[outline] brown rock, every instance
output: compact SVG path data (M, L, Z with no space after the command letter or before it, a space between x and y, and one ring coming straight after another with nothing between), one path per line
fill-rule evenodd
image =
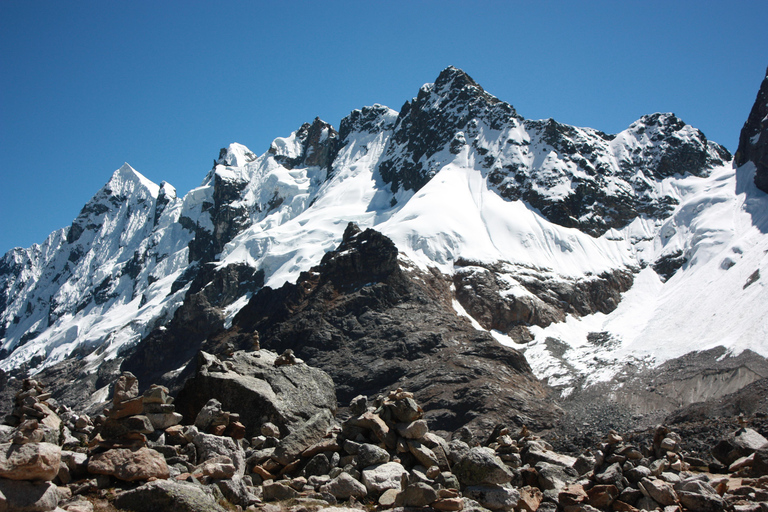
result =
M308 448L302 453L302 457L308 458L312 457L317 454L322 452L333 451L340 451L341 449L336 438L326 438L316 443Z
M144 447L137 450L125 449L114 449L92 456L88 463L88 471L95 474L111 475L121 480L129 481L146 480L152 477L166 480L169 476L169 470L164 458L161 454L154 450Z
M144 410L144 404L142 396L116 403L113 403L112 409L105 410L105 414L110 418L115 419L125 418L126 417L143 414Z
M116 404L138 397L138 380L131 372L123 372L121 376L116 380L115 385L113 399L113 403Z
M455 498L445 498L439 499L431 504L432 508L442 511L449 512L458 511L463 510L463 500L457 497Z
M49 481L56 477L60 469L61 457L61 450L59 446L45 442L25 444L21 445L8 443L0 443L0 477L13 480L38 480Z
M274 480L275 476L271 472L267 470L263 467L259 465L255 465L252 469L253 473L258 475L264 480Z
M617 487L613 485L596 485L587 491L587 494L589 498L589 504L594 507L601 508L609 507L618 496L619 495L619 491Z
M543 499L543 495L540 489L531 486L527 486L520 489L520 497L517 506L521 512L535 512L539 507Z

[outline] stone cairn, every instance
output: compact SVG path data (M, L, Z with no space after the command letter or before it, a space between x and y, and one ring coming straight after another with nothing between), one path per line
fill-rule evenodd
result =
M664 512L705 511L765 512L768 508L768 440L745 425L712 447L711 458L703 459L687 455L682 437L661 425L647 435L647 441L631 442L613 431L600 444L576 457L555 452L550 444L524 427L511 429L500 425L482 442L466 427L454 433L450 442L430 431L423 412L411 393L399 389L371 400L359 395L348 405L349 416L339 423L329 414L317 414L282 436L279 426L265 421L250 440L239 417L213 398L199 411L193 425L183 425L166 388L153 385L141 396L136 378L127 372L118 377L110 406L93 420L56 404L40 383L28 378L15 398L13 413L0 428L0 510L91 512L95 503L110 501L121 510L148 511L203 511L252 510L308 512L343 504L348 508L394 510L568 512L660 510Z

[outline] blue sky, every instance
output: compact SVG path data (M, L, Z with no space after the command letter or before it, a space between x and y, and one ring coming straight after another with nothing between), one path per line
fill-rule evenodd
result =
M195 1L67 2L2 0L0 10L0 255L13 247L41 243L51 231L69 225L85 203L125 161L153 181L173 183L180 195L199 185L222 146L238 141L261 155L275 137L284 136L317 116L335 125L353 109L379 102L397 110L449 64L462 68L491 93L513 105L526 119L553 118L565 123L616 133L644 114L670 111L733 151L768 64L768 2L657 1L553 2L440 1L402 2L269 2Z

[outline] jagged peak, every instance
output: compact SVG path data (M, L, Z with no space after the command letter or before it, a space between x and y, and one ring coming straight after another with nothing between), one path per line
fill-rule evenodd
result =
M485 90L463 70L453 66L449 66L440 72L434 84L435 89L439 90L449 88L457 90L460 90L468 86L478 88L481 92Z
M288 137L277 137L272 143L268 151L282 165L290 169L301 166L314 166L327 167L330 163L329 158L333 153L332 149L338 139L338 133L332 125L316 117L312 123L305 123Z
M398 112L388 107L377 103L372 106L366 106L361 109L356 109L341 120L339 131L339 139L343 141L353 132L364 132L373 133L388 130L393 128L397 119Z

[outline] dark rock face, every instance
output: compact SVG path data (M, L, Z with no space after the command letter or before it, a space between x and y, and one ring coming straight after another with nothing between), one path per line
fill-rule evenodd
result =
M598 237L609 229L624 227L641 213L655 218L666 218L677 204L674 197L654 194L653 182L678 174L707 175L712 167L724 164L732 157L724 147L708 141L703 133L690 127L674 115L657 113L643 117L622 133L625 138L636 140L635 144L630 143L615 167L609 163L617 145L616 137L596 130L582 129L558 123L551 119L543 121L524 121L524 125L531 135L530 145L555 150L561 169L575 168L581 171L569 175L569 171L542 171L523 164L508 164L492 169L488 180L496 186L502 196L511 200L522 199L541 211L547 219L560 225L577 228ZM570 180L570 192L562 197L555 197L541 192L562 184Z
M480 120L487 122L492 129L501 130L511 119L517 116L515 109L510 105L492 96L463 71L451 66L441 72L434 84L422 87L415 99L404 104L397 119L395 133L385 156L379 167L382 176L396 192L400 187L410 190L418 190L434 175L435 169L430 166L429 159L450 143L457 131L470 129Z
M205 202L202 210L209 213L213 224L213 231L209 231L208 228L199 226L187 218L183 217L179 220L182 226L194 232L195 236L189 245L189 263L199 261L205 262L214 261L216 254L220 253L224 246L228 242L247 226L250 222L247 208L238 202L244 189L248 185L247 181L236 179L226 179L214 172L213 177L213 203Z
M755 184L761 190L768 193L768 70L766 70L766 76L763 80L756 99L748 118L740 134L738 149L735 156L735 163L739 166L743 165L750 161L756 165Z
M549 220L563 226L576 228L597 237L610 229L624 227L639 215L661 218L668 217L677 203L673 196L659 192L655 186L658 181L676 175L706 176L712 168L730 161L731 155L725 148L708 140L701 131L694 129L672 114L659 113L643 117L619 135L610 135L596 130L565 125L551 119L539 121L524 120L512 106L490 95L463 71L450 67L443 71L434 83L422 87L417 97L403 106L397 119L392 137L379 167L382 177L393 189L420 190L443 165L467 148L476 166L487 172L488 181L505 199L526 201Z
M263 286L264 273L243 264L235 264L220 268L210 265L201 266L196 272L182 305L178 308L169 324L154 330L130 352L123 364L124 369L135 374L141 382L149 383L156 382L165 384L175 389L179 382L176 375L162 376L183 366L195 356L208 336L224 327L224 318L222 309L239 298L243 292L253 292ZM254 340L251 338L238 340L230 349L254 349Z
M257 331L263 347L279 352L289 348L309 364L322 369L333 377L339 401L344 404L359 394L371 396L399 387L414 391L434 429L453 430L468 423L488 429L498 422L547 425L557 417L558 409L542 405L547 392L536 380L522 354L500 345L487 333L475 330L466 319L457 316L450 303L449 282L444 277L401 267L391 240L371 229L362 232L350 224L338 249L327 254L320 265L303 274L295 285L287 284L277 290L263 288L236 317L231 330L213 337L210 343L221 343Z
M540 270L500 263L493 265L457 260L455 273L453 277L457 299L469 314L487 329L494 329L507 333L514 331L516 327L535 325L545 327L554 322L564 321L567 314L588 315L596 312L609 313L617 307L622 293L631 287L634 275L628 270L616 270L596 276L591 276L580 279L569 279ZM519 286L520 290L515 294L514 285Z
M275 160L285 167L291 169L302 166L317 166L328 169L335 154L336 145L338 140L338 132L329 124L316 117L312 124L304 123L296 134L302 145L302 153L296 157L290 157L278 154L275 147L270 147L269 152L275 156Z
M333 381L325 372L302 364L275 366L277 355L268 351L238 351L222 361L204 352L199 353L195 375L185 383L175 402L177 409L185 418L185 422L191 422L210 398L215 398L221 402L223 408L239 414L240 420L246 427L246 433L248 437L258 434L257 430L262 423L270 422L278 426L284 434L293 431L297 426L322 410L326 410L335 413L336 403Z

